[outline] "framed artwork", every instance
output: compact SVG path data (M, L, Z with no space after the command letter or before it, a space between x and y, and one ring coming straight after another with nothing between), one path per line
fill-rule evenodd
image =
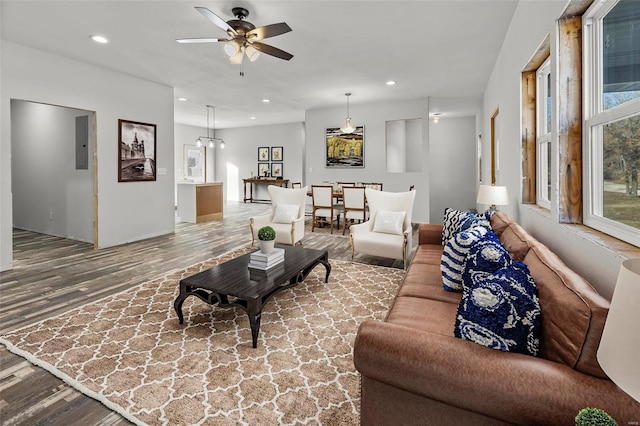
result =
M499 122L498 118L499 114L499 109L497 106L492 114L490 124L491 122L491 139L490 143L491 163L491 185L496 185L497 179L499 172Z
M283 160L283 149L282 145L277 147L271 147L271 161L278 162L284 161Z
M340 128L326 128L326 162L325 167L330 168L364 168L364 126L357 126L353 133L343 133Z
M270 161L269 151L269 147L259 147L258 150L258 160L259 162L268 161L266 162Z
M482 134L478 135L477 144L477 162L478 178L478 182L482 183Z
M283 176L283 163L271 163L271 177L276 178L282 178Z
M270 168L270 164L268 163L258 163L258 173L259 177L267 177L269 176L271 171Z
M118 121L118 137L119 141L118 162L118 182L152 181L156 181L156 125L120 119Z
M206 174L206 150L205 146L199 147L195 145L184 145L183 160L183 173L185 179L204 182Z

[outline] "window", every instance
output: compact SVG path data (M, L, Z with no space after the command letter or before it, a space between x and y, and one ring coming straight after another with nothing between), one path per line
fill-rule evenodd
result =
M640 247L640 194L638 186L638 173L640 169L640 3L636 0L611 0L603 2L597 2L584 14L584 64L583 68L585 85L584 113L585 117L585 148L584 224Z
M552 110L551 99L551 82L550 61L549 57L536 71L537 84L536 103L536 117L537 117L536 130L536 203L542 207L550 209L551 191L551 117Z

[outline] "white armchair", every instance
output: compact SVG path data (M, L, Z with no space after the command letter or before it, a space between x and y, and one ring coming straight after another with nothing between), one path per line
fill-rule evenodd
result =
M366 188L365 193L370 212L370 217L368 221L350 226L350 236L352 252L351 256L352 262L355 252L403 260L403 268L407 266L408 258L412 245L412 227L411 222L413 205L415 196L415 190L397 193L387 192Z
M307 187L294 189L284 188L271 184L268 188L272 204L272 212L268 214L250 218L250 225L252 237L252 246L258 238L258 232L261 227L269 225L276 231L276 243L294 245L303 238L304 234L305 216L305 205L307 194Z

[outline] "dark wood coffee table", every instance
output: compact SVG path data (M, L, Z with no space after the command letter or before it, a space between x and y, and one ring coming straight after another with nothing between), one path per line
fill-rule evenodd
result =
M180 324L183 324L182 305L186 298L192 295L211 305L217 304L221 307L240 307L247 312L251 328L253 348L257 348L257 340L259 332L262 309L268 300L281 290L295 286L303 281L317 264L322 264L326 269L325 283L328 282L331 267L329 263L327 250L320 250L304 248L296 246L281 246L285 251L285 258L284 262L266 271L262 271L248 268L250 253L241 256L220 264L180 281L180 293L174 302L174 307L179 319Z

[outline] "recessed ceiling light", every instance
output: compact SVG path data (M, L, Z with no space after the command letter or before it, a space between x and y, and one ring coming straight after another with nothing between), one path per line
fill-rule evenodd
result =
M183 97L179 97L178 100L183 102L188 100L187 98Z
M263 101L261 102L265 103L269 103L270 101L270 99L265 99L267 98L261 100Z
M396 84L396 81L392 80L390 80L386 82L386 85L391 86Z
M251 116L250 118L251 120L255 120L257 118L255 116Z
M105 37L104 36L95 34L96 35L91 35L90 37L94 42L102 44L105 44L109 42L109 40Z

